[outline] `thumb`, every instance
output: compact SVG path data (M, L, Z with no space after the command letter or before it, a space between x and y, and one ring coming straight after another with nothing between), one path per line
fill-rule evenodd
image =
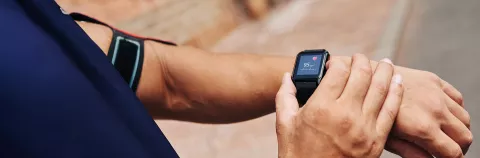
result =
M282 84L276 96L275 103L276 101L276 106L277 124L279 123L287 126L295 115L299 108L299 105L295 95L296 93L296 89L291 79L291 74L289 73L285 73L282 80Z

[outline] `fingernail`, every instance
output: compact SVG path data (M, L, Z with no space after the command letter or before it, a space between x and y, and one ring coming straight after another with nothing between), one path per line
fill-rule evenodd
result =
M401 85L403 81L402 76L398 74L396 74L395 76L394 74L393 81L395 83Z
M393 63L390 59L386 58L385 58L380 61L382 61L393 65Z
M285 72L282 80L282 84L284 84L288 82L291 78L291 77L290 73L286 72L286 74Z

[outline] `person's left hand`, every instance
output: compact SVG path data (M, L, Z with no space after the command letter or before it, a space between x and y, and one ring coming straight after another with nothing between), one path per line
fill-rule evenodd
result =
M473 140L473 135L469 129L470 125L470 117L468 113L464 108L462 95L459 91L433 73L405 68L397 67L398 72L404 76L404 83L405 91L399 113L397 117L396 123L392 131L392 135L386 145L386 149L403 157L432 157L431 155L438 157L462 157L468 150Z
M404 85L405 91L402 99L402 103L391 135L385 146L387 150L403 157L425 157L429 158L433 155L437 157L462 157L468 150L473 140L473 135L469 129L470 125L470 117L468 113L464 108L462 94L451 85L433 73L424 71L395 66L395 71L402 75L404 79ZM350 57L333 57L340 58L346 62L350 62ZM379 86L376 88L385 89L385 87ZM377 65L374 61L373 68Z

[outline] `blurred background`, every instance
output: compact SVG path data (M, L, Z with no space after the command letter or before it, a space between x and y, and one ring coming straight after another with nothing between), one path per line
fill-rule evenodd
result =
M476 113L480 102L480 66L478 48L480 44L480 0L307 0L56 0L68 12L76 11L90 15L122 29L138 34L173 41L181 45L188 45L220 53L229 53L233 52L275 54L293 56L301 50L313 48L325 48L335 55L351 55L355 53L363 53L375 60L389 57L398 65L430 71L435 73L459 89L464 95L466 107L472 117L472 129L475 137L480 136L476 120L480 120L480 114ZM226 125L209 125L172 121L156 121L181 157L210 158L255 158L276 157L277 148L274 121L274 114L250 121ZM475 141L466 157L480 157L480 147ZM385 152L382 157L387 158L397 157Z

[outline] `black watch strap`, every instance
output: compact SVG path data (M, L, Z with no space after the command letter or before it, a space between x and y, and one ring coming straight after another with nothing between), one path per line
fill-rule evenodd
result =
M315 82L301 82L299 83L295 83L296 88L297 92L296 95L298 102L301 108L308 101L309 97L313 94L317 87Z
M313 94L320 83L320 82L326 73L326 64L330 57L329 52L324 49L314 49L310 50L305 50L297 54L295 65L292 75L292 80L296 88L296 97L301 108L305 104L306 104L308 100Z

